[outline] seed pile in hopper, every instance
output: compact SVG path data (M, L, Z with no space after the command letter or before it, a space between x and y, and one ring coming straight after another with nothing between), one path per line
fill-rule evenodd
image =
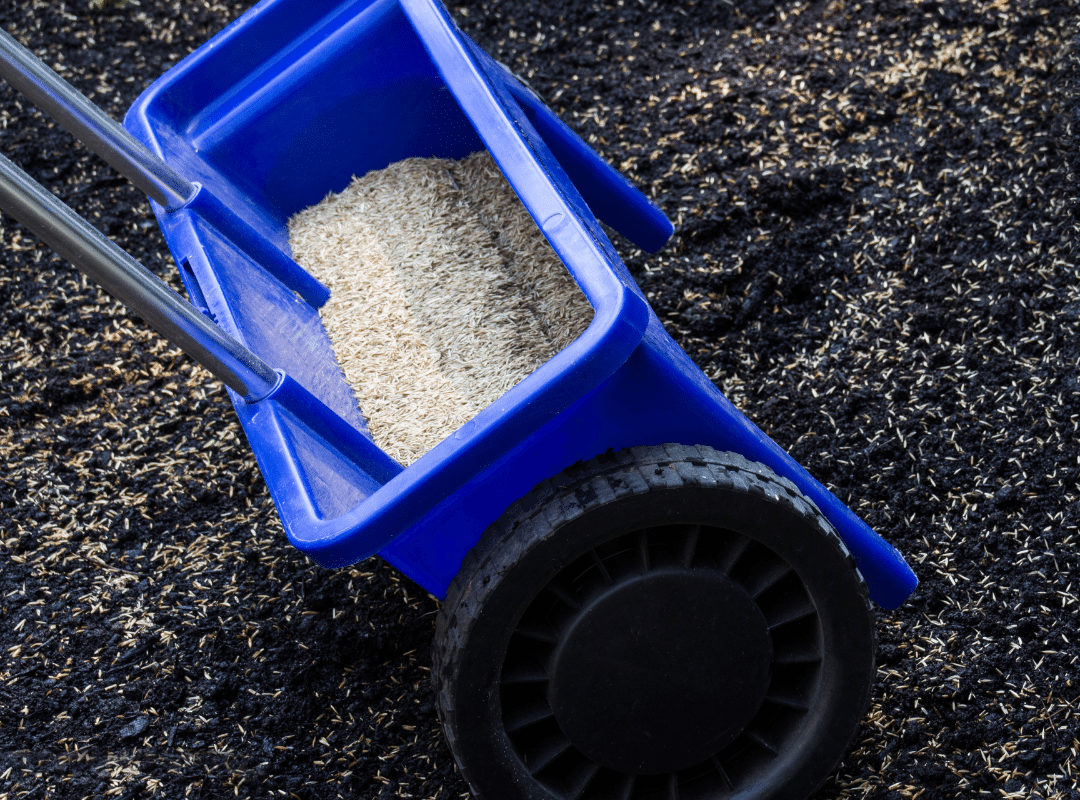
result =
M413 462L578 337L592 319L593 310L488 153L480 152L461 160L412 158L354 179L346 189L295 215L289 222L290 245L297 262L331 289L331 297L320 313L339 363L356 395L376 444L404 465Z

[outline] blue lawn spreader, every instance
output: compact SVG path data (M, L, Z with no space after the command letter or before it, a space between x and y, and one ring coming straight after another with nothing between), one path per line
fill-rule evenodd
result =
M436 0L264 0L147 89L120 128L8 36L0 35L0 73L147 193L193 303L183 300L4 158L0 205L225 382L292 544L324 567L345 566L377 553L444 602L437 621L433 678L447 740L475 795L489 799L802 798L810 794L841 758L866 707L874 674L874 632L869 601L894 609L912 592L916 579L899 554L733 407L668 335L599 227L602 220L649 252L661 247L673 231L669 221L507 71L460 32ZM459 158L487 149L591 305L594 315L586 332L406 469L377 448L335 358L318 312L330 292L292 259L285 226L290 216L361 175L409 157Z

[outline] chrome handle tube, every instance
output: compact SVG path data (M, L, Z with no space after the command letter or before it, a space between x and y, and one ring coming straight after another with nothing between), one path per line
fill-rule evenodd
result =
M150 197L164 207L171 210L183 205L193 194L194 186L170 167L99 108L6 32L0 29L0 76Z
M0 154L0 207L123 303L155 329L248 401L255 402L269 394L277 385L279 377L275 370L238 342L168 287L135 259L97 230L8 159Z

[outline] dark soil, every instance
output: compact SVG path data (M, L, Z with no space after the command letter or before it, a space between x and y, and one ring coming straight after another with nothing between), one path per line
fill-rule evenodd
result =
M736 404L906 554L923 582L907 606L879 614L880 668L872 705L847 759L817 798L1075 798L1080 725L1078 355L1080 308L1073 187L1080 163L1075 9L1051 0L819 2L614 0L610 3L509 1L455 5L455 15L479 42L525 77L565 118L677 220L677 236L659 256L623 252L669 329ZM440 734L427 677L436 602L376 559L335 573L314 566L289 547L222 388L5 217L2 222L0 390L0 797L458 797L466 792ZM0 23L118 118L147 83L244 9L212 0L17 2L0 7ZM175 287L180 285L142 197L5 88L0 93L0 148Z

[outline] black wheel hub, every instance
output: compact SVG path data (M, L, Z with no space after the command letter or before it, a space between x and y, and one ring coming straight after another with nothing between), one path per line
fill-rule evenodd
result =
M547 580L520 617L506 647L499 680L502 729L525 770L557 797L573 800L675 796L673 787L694 787L695 796L715 800L751 784L769 770L815 711L821 652L819 616L797 571L771 548L730 530L693 524L673 524L638 529L594 545Z
M766 619L743 587L719 571L670 568L624 577L580 608L564 630L552 658L548 697L557 720L572 744L596 762L622 772L645 775L670 772L694 765L732 742L756 714L769 685L772 651Z

